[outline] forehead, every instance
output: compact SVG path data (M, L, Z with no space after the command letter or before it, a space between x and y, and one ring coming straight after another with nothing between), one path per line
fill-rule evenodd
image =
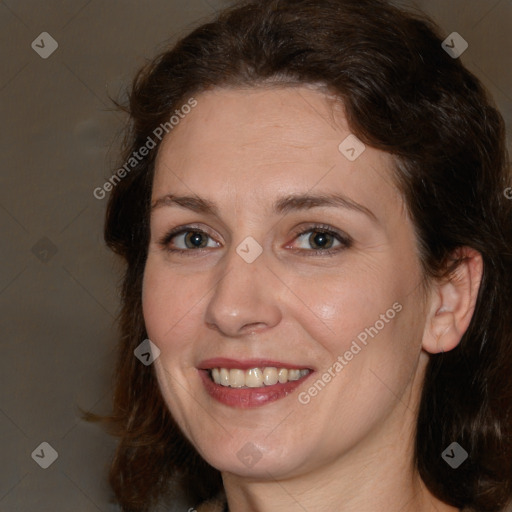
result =
M391 175L394 163L390 155L367 146L355 161L350 161L342 151L346 140L353 142L351 131L346 121L341 103L336 103L323 92L313 86L243 89L215 89L196 96L197 105L163 140L157 159L154 186L154 197L167 191L190 195L191 192L203 196L211 194L227 200L230 193L235 193L239 199L250 198L267 203L280 191L303 193L314 189L318 192L339 191L353 196L355 200L371 203L380 195L382 208L386 209L389 202L401 199L392 183Z
M177 150L181 155L193 145L197 157L203 156L204 150L222 155L227 147L232 152L242 155L258 152L258 159L276 159L284 148L288 154L298 153L302 150L331 144L339 139L340 131L348 131L341 104L337 105L323 93L310 86L302 87L261 87L250 89L214 89L197 96L198 104L163 141L162 153L169 149ZM336 118L333 109L338 111Z

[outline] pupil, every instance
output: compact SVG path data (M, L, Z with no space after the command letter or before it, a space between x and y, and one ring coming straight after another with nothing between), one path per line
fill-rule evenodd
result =
M314 245L321 248L325 248L325 244L329 245L328 242L328 237L331 236L327 233L320 233L318 232L314 235L312 235L312 245ZM191 232L187 238L191 242L194 247L204 247L204 244L201 239L202 235L201 233Z
M317 233L317 234L313 236L313 245L318 246L322 248L325 248L325 244L327 240L330 235L326 233Z
M191 232L192 236L188 236L190 242L191 241L194 247L203 247L204 245L201 241L202 234L195 232L197 233ZM197 241L197 245L196 243Z

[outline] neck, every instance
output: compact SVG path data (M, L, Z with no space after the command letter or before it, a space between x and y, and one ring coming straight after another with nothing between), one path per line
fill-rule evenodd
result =
M296 472L292 475L275 476L268 472L268 478L253 479L228 473L222 475L230 512L288 512L300 510L320 512L373 512L377 510L388 510L404 512L458 512L457 508L450 506L434 497L423 483L414 465L413 455L417 413L414 406L417 389L410 390L409 397L403 396L392 414L361 443L342 455L334 457L330 462L305 473Z
M228 474L222 474L230 512L292 512L299 510L321 512L373 512L377 510L390 510L404 512L455 512L459 510L442 502L430 493L417 474L401 478L397 477L391 453L389 463L380 465L377 461L373 462L369 461L366 466L352 467L345 472L340 468L334 473L332 469L326 468L326 473L318 472L286 479L262 481L250 481ZM390 473L396 477L390 483ZM372 467L379 465L378 471Z

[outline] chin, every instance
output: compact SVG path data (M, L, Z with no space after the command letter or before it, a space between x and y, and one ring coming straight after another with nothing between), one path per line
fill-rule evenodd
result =
M271 477L276 478L283 478L295 474L304 469L307 458L303 457L290 447L284 447L282 443L278 446L270 445L261 442L241 441L233 439L222 446L222 451L218 450L212 451L208 449L201 452L207 462L220 471L244 477L267 479Z

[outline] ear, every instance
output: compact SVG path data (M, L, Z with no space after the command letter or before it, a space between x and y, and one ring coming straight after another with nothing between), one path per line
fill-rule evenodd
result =
M483 273L483 263L481 254L477 251L468 247L460 247L454 253L454 257L462 260L453 273L443 280L432 284L432 290L429 311L426 321L422 345L424 350L430 353L448 352L457 346L470 323L474 311Z

